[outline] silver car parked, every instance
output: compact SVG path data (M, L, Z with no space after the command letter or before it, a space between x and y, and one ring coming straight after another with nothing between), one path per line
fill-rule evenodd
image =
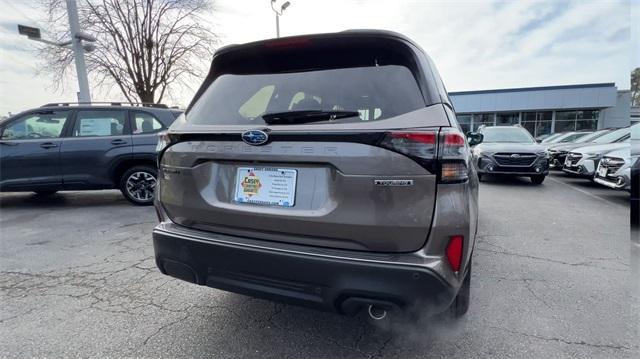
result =
M592 144L576 148L567 154L563 167L564 172L570 174L593 179L596 170L598 166L599 162L606 153L616 150L629 147L630 135L632 129L636 128L639 124L619 129L611 132L599 138L597 141L602 142L601 144ZM603 140L614 138L616 142L607 143Z
M637 158L632 159L629 147L624 148L607 153L600 161L594 177L595 182L614 189L618 189L631 190L631 169Z
M417 310L431 314L448 310L454 317L466 313L470 298L471 262L478 220L478 181L467 140L461 131L442 82L432 61L415 43L400 34L383 31L349 31L337 33L273 39L226 47L216 52L210 72L186 112L162 137L159 146L159 186L156 207L161 222L153 232L156 261L161 272L196 284L348 314L366 307L373 318L382 318L389 309ZM481 142L481 136L474 136L471 143Z

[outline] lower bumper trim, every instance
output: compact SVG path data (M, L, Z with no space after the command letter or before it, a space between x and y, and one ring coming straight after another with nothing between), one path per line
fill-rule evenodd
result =
M211 241L196 240L157 229L152 233L157 266L162 273L190 282L237 293L347 314L353 314L367 303L405 309L420 308L421 312L438 313L447 309L457 293L458 287L446 282L433 269L425 267L347 260L233 245Z

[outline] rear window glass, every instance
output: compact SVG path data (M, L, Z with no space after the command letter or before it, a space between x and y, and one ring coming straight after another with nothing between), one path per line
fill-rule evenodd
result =
M369 121L385 119L413 111L425 106L420 90L412 73L408 68L400 65L387 65L269 74L244 74L240 75L228 74L222 75L215 80L194 105L188 116L189 122L197 124L264 124L261 114L311 110L330 111L357 111L360 117L340 120L340 122Z

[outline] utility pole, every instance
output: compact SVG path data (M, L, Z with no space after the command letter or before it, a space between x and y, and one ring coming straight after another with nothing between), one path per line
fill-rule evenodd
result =
M77 6L75 0L66 0L67 10L69 21L71 35L71 39L63 42L57 42L41 38L41 32L39 28L22 25L18 24L18 30L19 34L24 35L30 40L36 41L50 45L70 49L74 52L74 56L76 68L79 87L78 98L78 102L91 102L86 66L84 55L85 51L90 52L96 48L93 43L97 38L80 30ZM83 40L87 42L83 44Z
M271 7L274 12L275 12L276 16L275 18L276 22L276 37L279 38L280 36L279 17L283 15L284 10L285 10L292 4L288 1L287 1L281 6L279 10L274 7L276 0L271 0Z
M77 75L79 87L78 100L80 102L91 102L84 52L84 48L82 42L82 37L77 35L81 34L78 15L77 5L75 0L66 0L72 43L72 47L74 54Z

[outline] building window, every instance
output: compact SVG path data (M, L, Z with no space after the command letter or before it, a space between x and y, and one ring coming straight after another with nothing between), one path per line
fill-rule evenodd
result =
M483 125L488 126L494 126L494 121L495 117L493 113L489 114L474 114L473 117L473 129L474 131L478 129L479 127Z
M519 114L517 113L498 113L496 119L497 126L498 125L511 125L518 124L519 122Z
M531 133L535 137L551 133L552 111L547 111L543 112L522 112L522 121L521 125Z
M597 125L599 112L598 110L585 110L583 111L557 111L556 113L555 132L564 132L580 130L593 130L597 129Z
M599 112L598 110L586 110L584 111L578 111L577 114L576 126L576 130L596 130L598 126L597 127Z
M465 134L470 131L471 131L471 125L472 115L457 115L456 117L461 129Z

